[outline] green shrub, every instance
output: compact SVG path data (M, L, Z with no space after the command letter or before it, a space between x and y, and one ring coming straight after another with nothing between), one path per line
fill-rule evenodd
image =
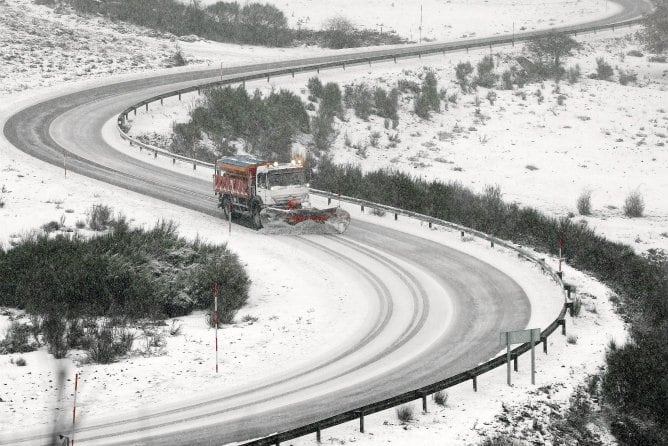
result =
M373 92L366 84L362 83L354 86L345 86L344 101L347 107L353 108L356 116L361 119L367 120L373 111Z
M308 91L309 89L310 94L316 98L322 98L323 90L323 85L319 78L317 77L312 77L308 80L307 85Z
M397 408L396 409L396 413L399 420L403 423L407 423L413 420L414 418L414 414L413 407L408 405L404 405Z
M22 324L16 321L12 321L6 332L4 339L0 340L0 354L24 353L33 351L38 347L30 341L31 328L26 324Z
M329 114L337 117L342 120L343 116L343 112L342 95L338 84L330 82L325 85L322 90L322 101L320 107L320 112Z
M22 357L19 357L15 362L16 365L20 367L26 366L27 365L27 361Z
M474 81L476 86L480 86L486 88L493 88L499 76L494 73L494 60L492 55L486 55L477 65L477 75Z
M581 75L581 70L579 64L574 65L576 66L570 67L568 68L567 73L567 79L570 84L574 84L577 83Z
M215 283L223 284L221 299L226 307L239 308L247 298L250 281L235 255L224 246L215 246L199 242L189 243L177 236L175 223L162 221L150 230L136 229L112 232L88 240L78 236L66 237L61 235L51 238L44 235L32 235L8 251L0 250L0 276L12 279L0 281L0 305L22 308L30 313L44 316L44 331L59 335L46 343L54 344L58 336L64 337L65 329L51 319L55 314L62 318L74 316L107 316L122 314L131 317L174 317L184 315L197 308L204 309L210 305L210 295Z
M113 215L112 210L108 205L97 204L92 206L88 213L88 225L91 230L98 231L102 231L106 229L109 224L111 220Z
M629 194L626 198L623 208L624 213L627 217L636 218L643 216L645 206L643 198L639 191L634 191Z
M470 91L471 80L471 76L474 70L470 62L459 62L455 68L455 73L457 81L462 90L462 92L467 93Z
M621 69L618 69L619 73L619 83L622 85L626 85L630 82L636 82L637 78L637 74L629 71L625 71Z
M445 391L439 391L433 394L433 399L436 404L443 407L447 405L448 395Z
M577 200L576 206L578 211L580 215L584 215L586 216L591 215L591 196L592 194L590 190L584 190L580 195Z
M597 78L603 80L609 80L612 76L614 74L613 69L605 60L605 59L601 57L596 59L597 67Z

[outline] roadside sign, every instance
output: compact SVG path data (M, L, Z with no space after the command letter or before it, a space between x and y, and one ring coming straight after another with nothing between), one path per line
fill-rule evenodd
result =
M501 332L500 337L500 342L506 345L507 353L507 384L511 386L511 344L519 344L529 342L531 343L531 380L532 384L535 384L535 342L540 339L540 330L538 327L533 329L521 330L517 331Z

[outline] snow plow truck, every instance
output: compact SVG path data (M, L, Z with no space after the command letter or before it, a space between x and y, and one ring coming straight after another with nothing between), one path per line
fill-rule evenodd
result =
M252 225L255 229L293 226L310 222L324 225L341 234L349 227L350 214L339 207L324 209L312 208L309 199L309 188L306 182L303 161L298 159L294 160L289 163L273 163L248 156L241 155L221 158L215 163L214 189L226 219L242 217L249 217Z

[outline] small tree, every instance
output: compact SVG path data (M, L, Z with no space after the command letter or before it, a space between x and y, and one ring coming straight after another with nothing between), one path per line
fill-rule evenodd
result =
M598 79L605 80L609 80L612 76L614 72L611 66L602 57L596 59L597 67L597 75Z
M455 69L456 79L461 88L464 93L468 93L470 90L471 78L470 78L473 72L473 68L470 62L466 62L464 63L458 63Z
M311 95L317 98L322 98L323 90L323 85L318 77L315 76L308 79L307 86Z
M578 43L568 35L555 33L550 33L546 35L533 38L527 43L526 48L530 53L542 63L548 64L549 72L553 75L557 75L562 72L561 65L562 59L572 54L573 50L579 47Z
M632 218L642 217L644 212L645 204L642 196L639 191L634 191L629 194L625 200L623 208L625 215Z
M492 55L486 55L477 65L477 76L475 80L476 85L486 88L492 88L499 76L494 73L494 60Z
M321 96L322 99L320 107L321 112L330 114L339 118L339 119L343 118L343 108L341 91L338 84L330 82L325 85L322 89Z
M591 215L591 190L584 190L580 195L577 200L577 209L580 215Z
M641 38L646 49L655 53L661 53L668 50L668 0L654 0L655 8L654 12L645 19L644 27L641 33Z

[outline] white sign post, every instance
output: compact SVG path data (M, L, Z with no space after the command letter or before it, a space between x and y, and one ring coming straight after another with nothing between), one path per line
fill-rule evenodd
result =
M535 344L540 338L540 328L535 328L533 329L521 330L517 331L501 332L500 338L500 342L506 345L507 353L507 384L511 386L511 344L518 344L530 342L531 346L531 383L535 385Z

